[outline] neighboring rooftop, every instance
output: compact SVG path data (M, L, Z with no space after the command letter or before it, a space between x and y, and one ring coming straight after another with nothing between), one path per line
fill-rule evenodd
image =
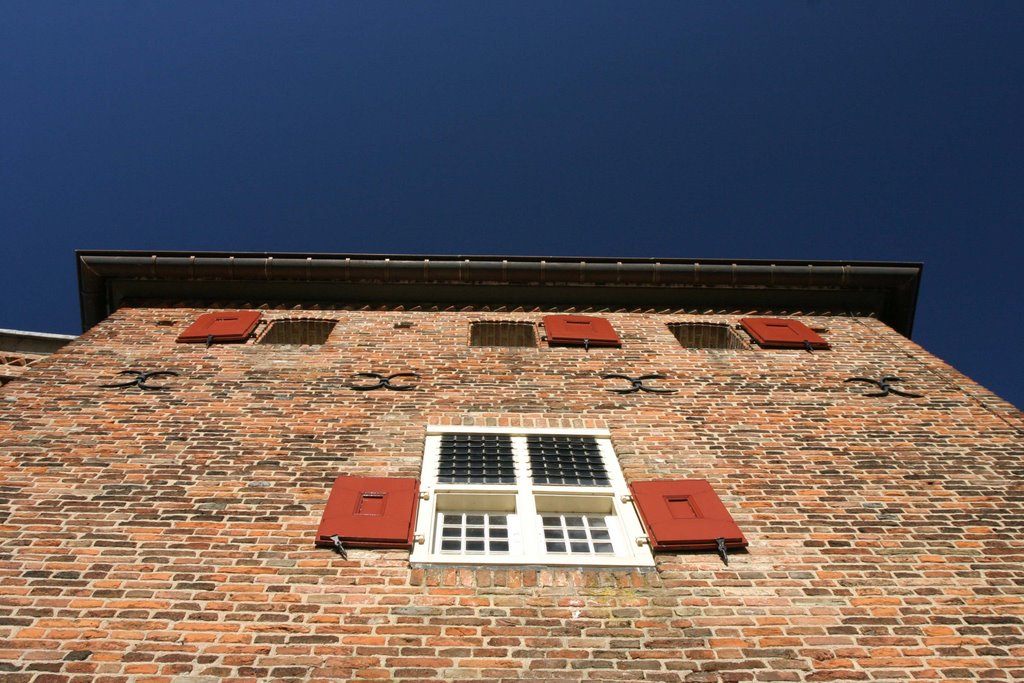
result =
M36 361L56 351L74 339L74 336L57 334L34 332L6 329L0 329L0 385L4 384L22 373Z
M21 353L36 355L47 355L54 352L76 338L74 335L68 335L25 331L0 328L0 353L10 354Z
M87 330L119 307L143 302L176 305L240 307L281 304L409 306L554 307L574 306L581 309L666 310L697 312L751 311L811 315L816 314L876 316L907 337L911 333L922 267L919 263L835 261L721 260L612 258L192 252L84 251L76 252L83 328Z

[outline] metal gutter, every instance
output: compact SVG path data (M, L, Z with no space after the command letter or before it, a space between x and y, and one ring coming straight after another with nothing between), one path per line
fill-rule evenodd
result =
M910 335L922 267L916 263L815 261L707 260L610 258L308 254L79 251L77 257L83 328L87 329L117 308L123 300L134 297L222 299L244 289L264 297L301 300L305 296L349 301L368 294L365 285L377 285L373 300L423 304L437 297L448 303L492 303L514 295L516 303L584 300L591 305L602 301L602 291L610 302L630 301L634 306L671 301L675 293L690 301L699 291L724 290L734 293L726 298L737 303L748 299L755 308L773 300L798 301L802 293L817 305L827 301L840 308L852 300L881 302L876 314L902 333ZM787 293L786 297L765 296L770 292Z

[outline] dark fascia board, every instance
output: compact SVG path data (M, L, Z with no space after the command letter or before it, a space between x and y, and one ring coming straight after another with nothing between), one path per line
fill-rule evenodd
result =
M921 263L830 261L420 255L102 251L85 250L76 252L83 329L89 329L130 299L214 301L239 300L266 303L296 302L313 304L577 306L635 308L731 308L739 310L815 310L848 311L874 315L908 337L911 332L922 270Z

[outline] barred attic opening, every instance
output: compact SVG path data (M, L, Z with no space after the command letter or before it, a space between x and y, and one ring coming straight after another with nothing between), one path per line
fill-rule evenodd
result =
M260 338L258 343L263 344L321 345L325 343L338 321L332 320L308 319L290 319L272 321L266 333Z
M471 346L527 347L535 347L537 342L533 323L499 321L489 322L475 322L471 324Z
M725 349L736 349L741 350L746 348L741 338L724 323L715 323L693 322L691 323L669 323L668 326L670 330L682 346L686 348Z

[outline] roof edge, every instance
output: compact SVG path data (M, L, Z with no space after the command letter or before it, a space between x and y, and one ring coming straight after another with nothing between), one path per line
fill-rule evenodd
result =
M155 287L171 296L173 283L192 283L191 290L211 299L223 298L228 283L263 283L263 291L275 291L276 283L293 298L305 282L308 286L331 284L376 284L400 291L399 297L414 297L433 286L457 287L458 300L467 304L493 300L498 286L543 290L546 301L561 293L570 301L580 288L630 289L637 305L644 305L646 293L658 291L657 300L663 304L666 290L722 289L735 291L740 301L742 291L769 290L789 292L834 292L837 307L844 304L844 293L872 291L885 300L878 316L903 334L910 336L923 264L896 262L624 258L608 257L558 257L286 253L77 250L76 254L83 329L87 329L114 311L123 300L134 295L154 296Z

